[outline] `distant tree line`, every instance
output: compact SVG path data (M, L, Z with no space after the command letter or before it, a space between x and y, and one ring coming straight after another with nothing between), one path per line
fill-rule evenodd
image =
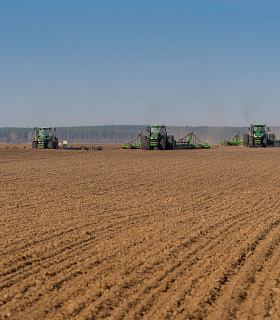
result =
M146 133L147 125L105 125L103 126L90 126L68 127L60 127L56 129L56 135L60 141L66 140L70 143L124 143L132 139L140 132ZM196 136L202 140L211 144L220 144L221 140L228 138L237 133L242 137L245 132L246 134L247 127L216 127L200 126L196 127L186 126L167 126L167 133L174 135L175 139L179 139L188 134L188 132L193 131ZM34 133L33 128L4 127L0 129L0 143L24 143L31 142L34 137ZM276 137L280 138L280 127L271 127L271 132L276 133Z

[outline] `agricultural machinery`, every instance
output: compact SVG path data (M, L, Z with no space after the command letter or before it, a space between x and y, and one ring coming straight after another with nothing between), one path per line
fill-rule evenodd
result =
M147 136L142 135L141 140L141 148L144 150L148 150L156 148L158 149L165 150L173 150L175 147L175 143L176 143L173 135L167 135L166 127L163 125L155 125L153 126L149 126L146 131L147 131Z
M175 149L175 146L176 142L173 135L167 135L166 127L163 125L156 125L152 126L149 126L146 131L147 131L147 135L145 136L142 132L138 134L135 138L125 144L121 145L123 149L138 149L149 150L154 149L167 150L171 150Z
M231 137L226 139L222 141L221 140L221 145L230 146L239 146L243 144L243 140L240 139L239 134L236 133L236 134Z
M243 141L243 145L246 147L257 147L257 146L261 147L274 146L275 138L275 134L268 134L268 131L270 131L269 127L265 125L261 125L259 124L255 125L251 124L251 125L248 129L249 133L248 134L244 134Z
M141 149L141 138L143 134L141 131L137 136L128 142L124 144L122 144L122 149Z
M210 145L196 137L192 131L187 134L187 135L180 139L176 141L176 149L209 149L210 147Z
M58 139L53 134L56 130L56 128L50 128L52 127L47 128L43 127L44 128L34 128L35 135L35 139L32 142L32 148L47 149L57 149L58 147Z

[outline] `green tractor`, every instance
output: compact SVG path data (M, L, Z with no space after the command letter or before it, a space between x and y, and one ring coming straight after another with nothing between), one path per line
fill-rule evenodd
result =
M246 147L258 147L256 146L263 147L274 146L275 136L275 134L268 134L268 130L269 132L271 130L265 125L261 125L259 124L255 125L251 124L251 125L248 129L249 133L248 134L244 134L243 141L243 145Z
M35 139L32 142L32 148L45 149L57 149L58 147L58 141L57 137L54 136L52 132L56 132L56 128L50 128L52 127L47 128L43 127L44 128L34 128L35 135Z
M147 127L147 136L143 135L141 137L141 149L146 150L156 149L165 150L174 150L176 142L175 143L174 136L172 135L167 135L166 127L163 125L156 125L152 126Z

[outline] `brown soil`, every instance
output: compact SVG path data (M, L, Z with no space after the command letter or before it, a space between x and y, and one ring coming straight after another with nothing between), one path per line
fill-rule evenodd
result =
M280 186L280 148L250 149L239 147L218 147L208 150L153 151L131 150L121 150L119 146L106 145L102 151L40 150L0 147L1 182L0 201L0 319L230 319L280 319L280 210L279 206Z

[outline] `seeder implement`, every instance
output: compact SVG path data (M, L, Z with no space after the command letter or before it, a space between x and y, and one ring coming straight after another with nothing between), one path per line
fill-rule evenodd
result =
M176 141L176 149L209 149L210 147L210 145L196 137L192 131L187 134L187 135L180 139Z
M141 138L143 134L141 131L137 136L128 142L124 144L122 144L122 149L141 149Z
M238 134L237 134L233 135L233 136L222 141L221 140L221 145L230 146L236 146L243 145L243 140L241 140Z
M100 146L95 147L93 146L88 147L86 146L62 146L60 147L59 148L59 149L68 150L94 150L101 151L102 149L102 147Z

